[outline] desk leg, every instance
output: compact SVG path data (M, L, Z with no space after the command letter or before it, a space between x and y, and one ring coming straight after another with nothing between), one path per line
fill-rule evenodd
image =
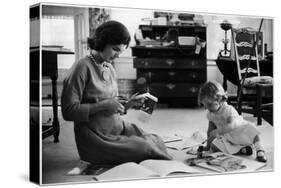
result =
M59 142L59 138L57 137L59 137L60 127L58 119L58 104L57 100L58 102L57 89L57 80L58 76L57 74L51 77L52 81L52 95L53 113L54 118L53 119L53 129L55 130L54 135L54 142Z

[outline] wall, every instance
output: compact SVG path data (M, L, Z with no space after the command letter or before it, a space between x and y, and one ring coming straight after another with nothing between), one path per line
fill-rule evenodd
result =
M254 30L258 30L260 25L261 19L262 18L256 17L237 16L225 15L203 15L205 23L206 23L208 27L207 32L207 58L210 59L216 59L219 52L221 50L224 48L224 43L223 45L222 40L224 37L224 32L225 31L220 28L220 23L221 23L225 20L226 20L231 23L232 23L233 28L237 28L250 27L254 29ZM264 43L268 43L268 50L272 52L273 46L273 36L272 29L273 21L270 19L264 19L261 30L263 33ZM227 38L231 40L231 33L229 30L227 33ZM230 42L228 46L230 50Z
M149 10L135 9L126 9L112 8L110 11L112 20L116 20L124 24L128 29L130 33L131 37L130 47L131 46L135 46L134 34L140 24L148 24L148 22L146 22L142 21L142 18L152 18L153 16L153 11ZM131 57L131 50L129 47L125 52L121 54L121 57Z

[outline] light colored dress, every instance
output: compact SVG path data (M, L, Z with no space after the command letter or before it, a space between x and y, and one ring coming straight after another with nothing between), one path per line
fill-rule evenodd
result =
M93 115L89 115L90 103L95 103L110 98L118 96L118 90L115 70L111 64L105 62L101 65L96 64L88 55L73 65L68 75L64 80L61 100L62 106L62 113L65 120L74 121L74 125L75 139L79 155L82 160L92 163L99 164L117 164L130 161L139 162L143 160L151 158L156 159L170 159L163 141L156 135L147 133L133 124L123 121L119 113L110 113L106 111L102 111L98 112Z
M220 109L216 112L208 112L207 116L208 120L214 123L217 129L224 129L230 127L234 129L230 132L225 134L220 138L216 138L213 142L214 145L224 152L232 154L236 153L243 147L250 145L252 145L255 137L259 134L260 134L255 125L255 124L245 120L241 115L239 115L235 108L233 106L229 105L225 102L224 102ZM232 124L228 123L228 119L231 117L233 119Z

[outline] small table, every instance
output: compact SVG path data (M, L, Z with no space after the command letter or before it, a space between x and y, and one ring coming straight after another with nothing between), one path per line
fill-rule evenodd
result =
M58 116L58 101L57 88L58 68L57 58L58 54L73 54L75 53L67 49L61 48L43 47L42 50L42 77L50 77L52 81L52 99L53 113L53 117L52 128L47 130L48 131L43 131L42 135L43 139L51 135L54 135L54 142L59 142L59 138L58 140L60 130Z
M58 63L57 59L58 54L74 54L74 52L73 52L68 49L56 46L51 46L45 47L43 46L41 50L42 50L42 59L41 63L42 67L42 72L41 76L50 78L52 82L52 100L53 116L53 120L52 125L48 127L48 129L42 131L42 138L44 139L50 135L54 135L54 142L59 142L59 138L58 140L60 129L58 117L58 99L57 90L58 68ZM34 80L39 83L40 62L38 62L40 55L39 51L39 47L31 49L31 59L33 58L33 61L31 61L31 68L32 74L30 75L34 75L36 76L31 76L30 80ZM38 93L33 96L39 98L34 101L38 101L39 107L43 107L42 102L40 104L39 96L39 91L33 91ZM39 90L39 84L38 85L38 86L34 89Z

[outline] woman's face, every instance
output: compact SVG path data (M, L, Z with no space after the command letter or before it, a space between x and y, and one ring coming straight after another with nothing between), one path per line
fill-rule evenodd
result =
M121 53L126 49L126 45L122 44L118 45L113 45L107 44L109 45L106 45L103 51L99 53L104 61L111 63L114 59L118 58Z

